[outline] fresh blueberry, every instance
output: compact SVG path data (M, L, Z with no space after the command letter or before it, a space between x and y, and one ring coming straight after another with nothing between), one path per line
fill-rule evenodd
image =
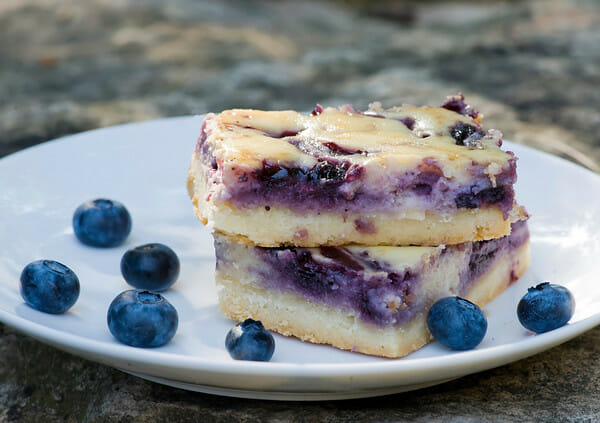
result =
M465 299L458 297L445 297L436 302L429 311L427 318L427 322L430 332L437 341L449 348L456 350L466 350L474 348L481 342L485 335L487 328L487 321L481 309L475 304Z
M127 251L123 256L121 260L120 266L122 274L126 281L135 288L157 291L162 291L167 289L172 286L179 276L180 268L180 262L175 252L167 246L159 243L150 243L133 248Z
M132 224L130 215L128 211L122 203L116 201L105 199L97 199L82 204L77 208L73 216L73 227L76 237L84 244L96 247L112 247L121 244L127 237L131 231Z
M129 290L121 293L110 304L107 315L107 322L110 331L117 340L130 346L147 348L161 346L170 341L175 334L178 326L178 315L176 310L161 294L144 290Z
M58 262L51 260L38 260L28 264L23 270L20 277L20 291L25 302L33 308L43 312L55 314L63 313L73 306L79 297L80 289L79 281L75 273L68 267Z
M269 361L274 353L275 344L273 336L264 327L261 322L250 319L237 324L228 332L225 342L226 347L231 357L237 360L262 361Z
M534 287L530 287L518 304L517 311L518 318L521 324L527 329L537 333L542 333L550 331L563 326L570 320L574 312L575 304L574 298L569 290L565 287L547 282L543 282Z

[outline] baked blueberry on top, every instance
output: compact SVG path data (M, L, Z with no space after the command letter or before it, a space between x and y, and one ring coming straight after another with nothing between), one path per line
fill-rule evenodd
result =
M188 188L200 220L214 229L232 235L241 236L258 245L334 246L352 243L367 245L436 245L497 238L509 234L511 222L525 218L525 212L516 204L513 186L516 180L516 156L502 150L502 133L481 127L481 116L465 103L462 96L451 97L442 107L423 107L405 106L385 109L375 102L365 111L359 111L350 106L335 108L318 107L310 114L287 111L231 110L205 116L189 173Z

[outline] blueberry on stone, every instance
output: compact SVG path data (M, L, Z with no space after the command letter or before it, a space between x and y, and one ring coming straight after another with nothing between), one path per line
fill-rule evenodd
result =
M176 333L178 326L178 315L176 309L159 293L143 290L129 290L121 293L110 304L107 315L107 321L110 332L120 342L130 346L148 348L161 346L169 342Z
M518 318L521 324L527 329L536 333L543 333L556 329L565 325L571 318L574 312L575 304L574 298L570 291L565 287L547 282L543 282L534 287L530 287L518 304L517 311Z
M264 327L260 321L256 321L252 319L248 319L235 325L228 333L225 341L225 345L231 357L237 360L260 361L269 361L274 353L275 343L273 336Z
M427 322L429 330L434 338L443 345L454 350L467 350L475 348L483 339L487 330L487 320L481 309L475 304L465 299L456 297L445 297L436 302L430 309L427 318Z
M180 269L180 263L178 257L174 251L166 245L159 243L151 243L138 246L127 251L122 257L120 264L121 272L127 283L136 288L157 291L162 291L167 289L174 284L179 275Z
M84 244L96 247L113 247L122 243L127 237L131 231L132 223L130 214L123 204L117 201L106 199L98 199L81 204L75 211L72 219L74 232L77 238Z
M38 260L28 264L23 270L20 277L20 291L23 298L28 305L37 310L48 313L57 314L64 313L76 303L80 293L80 283L75 273L69 268L63 264L52 260Z

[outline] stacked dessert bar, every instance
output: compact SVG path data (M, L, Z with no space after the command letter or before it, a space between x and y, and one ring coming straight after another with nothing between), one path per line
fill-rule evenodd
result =
M527 214L515 201L516 157L501 149L501 132L481 128L481 116L458 95L450 98L442 107L421 107L407 106L383 109L380 104L371 104L368 111L357 111L353 107L329 108L316 107L310 115L291 111L230 110L205 116L189 172L188 187L198 218L213 230L217 263L216 270L220 310L235 320L250 318L261 321L268 329L309 341L380 356L401 357L421 347L431 340L426 323L427 311L437 299L456 294L483 306L523 274L529 262L529 236L526 224Z

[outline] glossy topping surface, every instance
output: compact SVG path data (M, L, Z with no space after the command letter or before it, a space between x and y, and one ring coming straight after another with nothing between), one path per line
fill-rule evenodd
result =
M500 147L500 135L495 131L484 131L474 119L443 108L403 106L384 110L375 103L365 113L348 108L327 108L319 113L306 115L293 111L228 110L209 120L207 126L213 135L216 155L224 164L231 161L259 168L265 160L287 163L295 163L299 166L312 167L318 158L348 156L351 161L366 166L372 161L377 161L381 164L409 165L426 157L432 157L448 162L449 167L460 169L462 164L474 161L484 163L503 163L510 158ZM463 143L468 138L477 138L478 142Z

